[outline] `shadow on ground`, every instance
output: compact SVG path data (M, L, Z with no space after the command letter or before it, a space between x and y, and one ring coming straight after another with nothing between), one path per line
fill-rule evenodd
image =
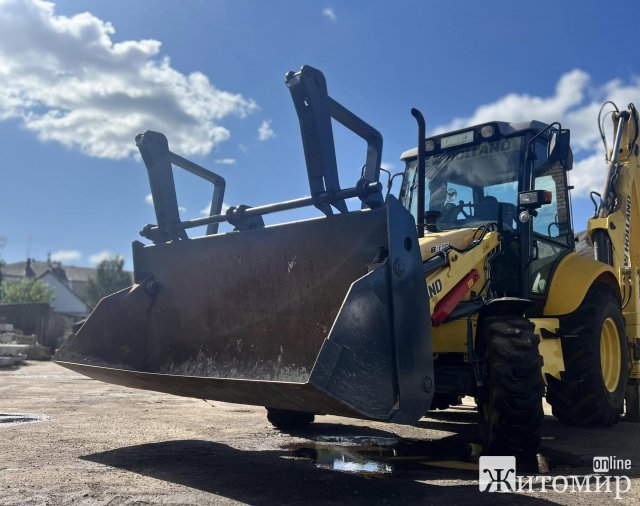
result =
M402 465L385 473L362 472L358 473L337 471L315 465L313 451L321 437L338 439L348 437L357 439L360 447L372 449L370 442L407 441L390 432L353 426L320 424L315 434L306 432L305 437L310 437L309 444L293 444L279 449L255 451L239 450L223 444L202 440L165 441L121 448L85 456L83 459L211 493L249 504L310 504L337 501L353 504L424 504L446 502L453 504L472 501L478 504L553 504L549 501L522 495L480 493L476 484L438 485L423 482L447 479L456 480L476 480L477 472L424 467L404 469ZM429 450L435 452L445 451L447 446L465 444L466 438L457 435L443 440L423 442L434 446ZM301 453L300 448L310 449L312 455Z
M522 494L482 494L477 487L477 462L480 449L475 410L465 405L448 410L431 412L416 425L427 429L451 432L450 436L430 440L402 438L393 432L375 428L347 424L325 423L322 419L303 431L292 433L293 439L284 440L280 448L261 450L239 450L225 444L202 440L165 441L116 449L83 457L87 460L207 492L250 504L315 504L337 501L352 504L436 504L440 503L511 504L556 504L549 500ZM628 428L621 424L611 429L589 429L564 426L548 415L542 432L549 435L543 443L542 453L551 470L549 477L558 474L581 475L591 473L591 453L600 451L596 441L619 456L625 453ZM636 477L640 469L634 468L625 474ZM593 442L588 448L583 445L584 440Z

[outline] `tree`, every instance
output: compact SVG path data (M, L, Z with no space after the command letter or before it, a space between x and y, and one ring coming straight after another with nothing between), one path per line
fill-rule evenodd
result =
M5 264L4 260L0 257L0 302L2 301L3 293L3 277L2 268L3 268ZM6 238L0 236L0 252L2 251L6 243Z
M0 301L3 303L33 303L37 302L50 303L54 300L53 290L46 284L40 280L24 279L16 279L14 280L6 280L2 281L2 289L0 292L1 297Z
M95 307L100 300L104 297L118 291L131 285L131 276L123 270L124 260L121 256L116 258L104 260L97 266L95 277L91 277L88 282L86 289L87 302L91 307Z

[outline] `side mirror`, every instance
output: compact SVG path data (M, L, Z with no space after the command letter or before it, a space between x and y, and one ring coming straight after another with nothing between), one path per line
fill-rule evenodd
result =
M550 136L548 146L548 162L560 162L568 159L570 152L570 131L567 129L560 129L558 130L553 130Z

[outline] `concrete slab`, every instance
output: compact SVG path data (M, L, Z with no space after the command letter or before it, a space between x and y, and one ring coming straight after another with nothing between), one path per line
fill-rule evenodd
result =
M29 360L48 360L52 357L51 349L37 343L29 346L26 352L27 358Z
M0 356L11 356L13 357L21 355L25 355L31 346L27 344L3 343L5 344L0 344Z
M0 356L0 367L9 367L15 365L19 362L21 361L16 358L17 357Z

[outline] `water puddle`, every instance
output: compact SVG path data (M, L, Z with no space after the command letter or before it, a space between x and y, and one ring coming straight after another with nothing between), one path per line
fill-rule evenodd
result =
M316 467L342 472L382 477L401 472L449 470L477 475L479 458L482 452L482 446L477 443L454 437L437 440L423 440L358 436L350 437L319 436L313 441L285 446L284 449L290 451L292 457L311 461ZM518 458L518 468L522 471L545 474L557 467L576 467L589 464L581 457L543 448L543 453L529 459Z
M19 424L35 422L43 421L48 420L48 417L44 415L33 414L15 413L0 413L0 428L4 428L18 425Z

